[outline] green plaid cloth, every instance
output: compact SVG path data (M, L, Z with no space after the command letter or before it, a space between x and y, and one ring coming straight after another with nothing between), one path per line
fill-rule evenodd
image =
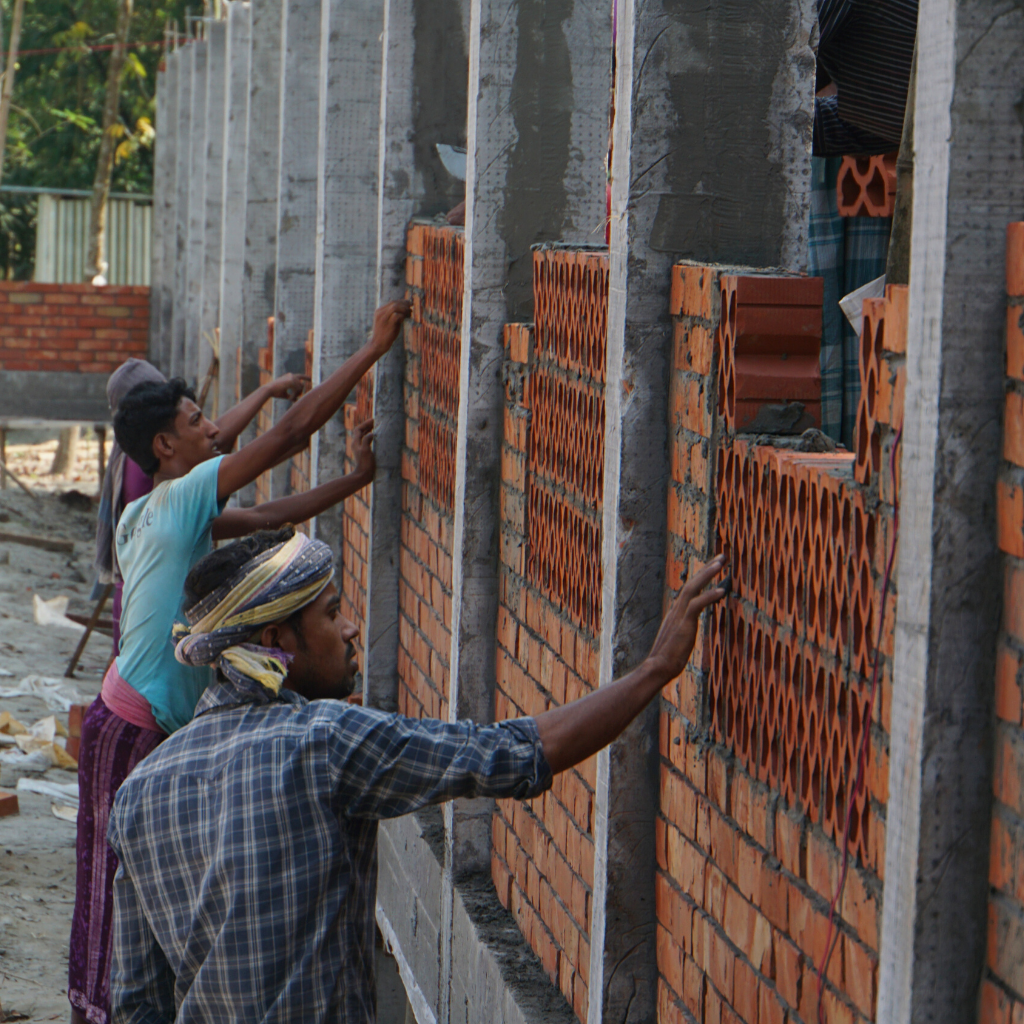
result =
M843 218L838 215L836 184L842 157L812 157L812 184L809 235L809 273L824 278L824 302L821 350L822 431L852 451L857 410L861 389L858 353L859 341L838 305L841 298L884 273L892 218Z

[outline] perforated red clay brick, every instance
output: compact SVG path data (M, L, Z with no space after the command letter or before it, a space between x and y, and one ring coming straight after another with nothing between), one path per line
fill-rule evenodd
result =
M894 210L896 187L896 161L898 154L894 153L875 156L844 156L837 178L836 190L839 216L844 217L892 217Z

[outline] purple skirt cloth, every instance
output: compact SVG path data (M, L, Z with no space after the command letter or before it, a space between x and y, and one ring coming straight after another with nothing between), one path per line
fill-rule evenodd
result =
M76 859L77 863L76 899L70 937L68 994L72 1007L93 1024L107 1024L110 1012L110 976L113 922L113 881L119 862L107 843L107 826L115 793L134 767L165 738L164 734L130 724L109 710L98 696L88 710L82 724L78 776L80 801L77 825Z

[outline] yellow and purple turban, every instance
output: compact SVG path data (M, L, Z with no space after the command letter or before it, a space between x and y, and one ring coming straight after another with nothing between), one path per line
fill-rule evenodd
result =
M222 585L208 594L186 612L188 627L177 625L174 630L175 656L179 662L192 666L217 665L228 678L237 681L239 676L255 680L277 694L287 673L288 657L282 652L246 642L263 626L286 619L316 599L334 576L331 548L296 532L289 540L262 552L245 564Z

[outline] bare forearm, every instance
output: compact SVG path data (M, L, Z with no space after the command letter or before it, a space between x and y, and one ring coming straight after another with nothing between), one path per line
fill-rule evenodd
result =
M370 483L371 475L363 473L354 473L334 480L311 490L244 509L229 509L214 521L212 530L213 538L219 540L241 537L261 529L276 529L286 524L304 522L334 506Z
M222 452L231 451L238 437L254 418L270 396L269 386L262 385L216 420L218 428L218 446Z
M536 722L545 757L554 773L562 771L588 758L618 737L621 733L669 680L665 671L647 659L624 677L576 701L540 714Z

